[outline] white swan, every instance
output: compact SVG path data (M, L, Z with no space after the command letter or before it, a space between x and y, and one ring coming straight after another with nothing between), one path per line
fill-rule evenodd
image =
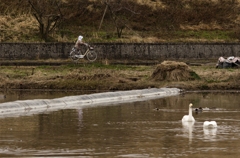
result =
M206 121L203 123L203 127L215 127L213 128L217 127L217 125L216 121Z
M189 115L184 115L182 119L182 122L194 122L195 120L193 116L192 115L192 108L193 104L191 102L189 105Z

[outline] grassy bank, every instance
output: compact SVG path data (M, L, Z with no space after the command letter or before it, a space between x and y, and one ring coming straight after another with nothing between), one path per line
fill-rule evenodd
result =
M101 63L83 64L79 63L79 64L70 63L65 65L51 66L1 66L0 69L0 88L4 90L11 89L33 89L50 90L48 89L57 90L121 90L140 89L152 87L174 87L189 90L225 90L240 89L239 81L240 77L240 69L216 69L214 65L189 66L198 76L195 80L187 81L173 81L167 80L161 81L157 81L152 78L152 74L158 65L145 66L147 65L136 66L128 65L106 65Z
M47 42L75 42L79 34L84 35L84 40L90 43L99 42L149 42L153 43L158 42L239 42L240 29L239 28L240 18L239 14L240 4L240 0L197 0L193 1L187 0L177 0L173 1L161 0L130 0L112 1L108 1L87 0L41 1L31 0L33 1L0 1L0 15L1 31L0 42L44 42L42 36L46 34L48 38ZM56 26L51 29L50 26Z

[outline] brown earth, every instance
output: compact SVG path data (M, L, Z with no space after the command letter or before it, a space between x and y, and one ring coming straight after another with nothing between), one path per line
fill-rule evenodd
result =
M107 65L100 63L89 64L85 63L73 64L67 64L55 66L12 66L1 66L0 73L0 87L2 90L21 89L30 89L53 90L102 90L106 91L113 90L121 90L140 89L152 87L174 87L186 90L239 90L240 88L239 82L240 78L240 69L216 69L214 64L201 64L197 66L188 65L182 62L167 61L156 65L140 65L136 66L130 65Z

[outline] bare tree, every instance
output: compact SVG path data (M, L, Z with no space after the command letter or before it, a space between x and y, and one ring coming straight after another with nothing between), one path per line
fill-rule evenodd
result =
M129 21L133 16L133 15L138 14L138 13L134 11L133 5L132 1L126 0L105 0L104 2L106 6L106 8L104 12L104 16L108 8L109 12L110 10L110 14L112 18L114 24L117 30L117 34L119 38L121 38L123 29L126 28L130 28L127 25ZM100 27L102 22L101 20Z
M41 37L44 41L48 41L49 37L49 35L56 27L60 22L63 16L60 9L61 1L62 0L28 0L28 3L31 5L32 11L33 16L35 17L39 25L39 32Z

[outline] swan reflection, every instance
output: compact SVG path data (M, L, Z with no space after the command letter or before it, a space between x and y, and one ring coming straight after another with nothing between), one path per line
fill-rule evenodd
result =
M193 136L192 135L194 124L194 122L182 122L183 130L184 135L186 135L189 139L189 143L191 144Z
M204 138L206 139L213 140L216 138L217 134L217 128L208 128L204 127L203 130L204 134Z

